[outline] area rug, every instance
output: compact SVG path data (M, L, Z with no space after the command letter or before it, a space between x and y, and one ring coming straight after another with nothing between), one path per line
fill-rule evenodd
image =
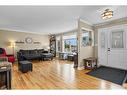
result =
M101 66L100 67L89 72L87 74L95 77L109 81L117 84L122 85L124 81L127 74L127 71L125 70L118 69L109 67Z

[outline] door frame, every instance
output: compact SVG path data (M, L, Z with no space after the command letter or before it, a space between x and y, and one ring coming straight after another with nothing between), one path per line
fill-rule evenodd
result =
M99 59L100 57L100 46L101 48L100 44L101 45L100 41L101 43L100 38L101 40L100 35L101 37L100 33L103 29L103 32L105 30L106 31L107 29L108 34L107 32L108 37L107 35L108 38L106 39L110 39L110 41L107 40L107 47L104 47L108 49L106 50L108 50L109 46L111 50L112 49L111 44L111 40L112 35L111 35L114 30L114 32L117 31L123 31L123 40L124 48L120 48L122 49L119 48L120 51L121 50L127 50L127 37L126 39L127 35L127 32L126 34L127 30L127 24L123 24L125 25L118 25L110 27L103 28L99 28L98 31L98 60L101 60ZM122 67L125 65L126 66L124 63L121 67L115 66L117 67L111 66L109 65L111 65L108 61L109 61L108 56L109 58L108 52L109 51L107 51L107 64L102 64L104 63L99 62L99 65L102 65L115 68L118 68L127 70L127 69L125 69L127 67ZM118 48L115 49L112 50L118 50L118 49ZM109 45L110 43L110 46Z

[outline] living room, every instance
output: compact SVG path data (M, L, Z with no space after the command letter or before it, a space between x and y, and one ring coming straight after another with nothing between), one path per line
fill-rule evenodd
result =
M5 70L5 63L8 63L12 65L9 75L12 69L12 79L8 76L10 81L6 81L7 77L3 74L4 77L0 77L2 81L2 86L5 82L5 85L0 88L3 89L33 89L31 90L38 89L127 89L127 67L126 63L127 61L125 57L127 55L126 50L126 42L123 41L126 40L127 14L124 12L127 8L126 6L101 6L96 6L0 6L0 13L1 11L0 19L2 23L0 23L0 54L1 59L6 60L6 62L1 62ZM104 32L107 31L111 31L111 35L110 32ZM112 36L112 41L108 40L111 39ZM103 71L97 71L101 69ZM110 77L109 72L111 75Z

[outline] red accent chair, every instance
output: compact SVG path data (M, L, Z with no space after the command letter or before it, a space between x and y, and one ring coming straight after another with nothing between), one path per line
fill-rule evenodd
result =
M8 62L14 63L15 62L15 58L14 55L7 55L5 49L4 48L0 48L0 57L7 57L8 58Z

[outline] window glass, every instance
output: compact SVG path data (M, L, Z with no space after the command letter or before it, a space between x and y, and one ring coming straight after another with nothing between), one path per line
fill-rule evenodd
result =
M82 33L82 46L87 46L91 45L91 42L92 40L90 36L90 32L88 31L86 31Z
M56 50L57 52L61 51L61 43L60 38L61 40L60 36L56 36Z
M56 50L60 51L60 40L58 40L57 43L58 46L57 47L58 49Z
M105 32L101 32L101 48L105 48Z
M111 43L112 48L124 48L123 37L123 31L119 31L117 32L112 32Z
M77 39L75 38L72 38L68 39L64 39L64 51L67 52L76 52L77 50Z

